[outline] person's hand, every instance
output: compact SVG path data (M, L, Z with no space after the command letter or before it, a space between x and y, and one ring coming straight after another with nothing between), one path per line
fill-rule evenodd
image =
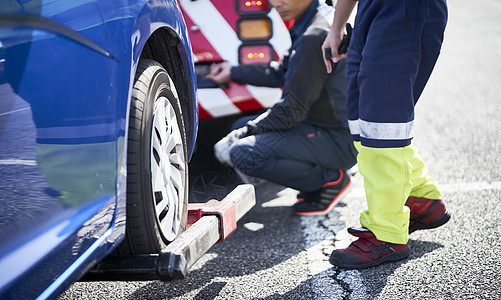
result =
M223 84L231 80L230 79L231 64L227 62L223 62L221 63L215 63L210 66L210 73L207 75L205 77L219 84Z
M331 29L328 34L322 46L322 52L324 60L325 65L328 73L332 73L332 66L331 61L336 63L347 56L346 54L339 54L338 51L339 45L340 45L344 35L344 30L337 30ZM331 56L330 59L326 56L326 49L330 49Z

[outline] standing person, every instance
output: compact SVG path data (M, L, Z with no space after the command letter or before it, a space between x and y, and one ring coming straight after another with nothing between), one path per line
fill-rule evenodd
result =
M337 0L334 23L321 49L331 48L333 62L346 60L347 100L349 127L359 153L357 158L359 171L363 177L368 207L360 216L361 228L349 228L347 232L359 238L346 248L334 250L329 260L332 264L341 268L363 268L378 265L384 262L404 259L409 255L408 234L416 230L440 227L451 218L443 202L440 190L427 174L427 167L411 142L414 117L414 109L439 55L447 19L447 5L445 0L359 0L353 33L347 55L339 55L337 49L341 41L346 23L357 2L352 0ZM330 71L330 61L324 57L326 68Z
M234 130L215 146L216 157L246 175L263 179L299 190L298 201L293 207L297 215L311 215L327 213L347 190L352 181L346 170L356 165L356 152L349 132L346 114L344 61L331 66L332 74L327 74L321 51L321 46L327 35L333 15L333 8L318 0L272 0L271 3L285 21L295 19L294 25L290 30L292 45L288 54L280 61L267 64L232 66L228 63L214 64L211 68L211 72L207 77L218 83L223 83L229 80L259 86L283 87L283 94L279 101L264 113L250 120L236 121L244 126ZM225 154L220 148L225 148L229 157L221 158ZM232 146L226 149L228 141Z

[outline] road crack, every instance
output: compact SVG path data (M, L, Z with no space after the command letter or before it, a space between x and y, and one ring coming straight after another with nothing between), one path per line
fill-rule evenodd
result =
M336 281L339 286L341 287L344 292L343 299L350 299L353 292L353 290L350 286L350 284L343 279L345 277L343 273L345 273L343 271L337 268L333 268L334 273L331 277L332 279Z

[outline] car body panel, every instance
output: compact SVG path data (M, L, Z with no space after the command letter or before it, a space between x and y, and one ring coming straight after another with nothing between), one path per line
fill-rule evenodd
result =
M195 77L190 43L180 10L175 1L58 0L2 1L0 8L0 270L0 298L44 298L56 295L85 272L95 262L111 252L123 238L125 230L126 148L128 111L131 89L136 67L144 46L152 33L165 27L179 42L178 48L186 84L191 88L181 96L191 110L190 135L188 139L193 147L196 135L197 113Z

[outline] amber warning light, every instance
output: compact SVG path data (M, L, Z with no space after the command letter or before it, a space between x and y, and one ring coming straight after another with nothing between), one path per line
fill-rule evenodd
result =
M267 0L237 0L237 8L239 13L242 14L265 13L269 12L269 5Z
M239 50L239 56L240 64L250 64L267 63L271 61L273 54L272 49L270 45L242 45Z
M272 34L272 27L271 20L267 18L261 18L257 19L240 19L237 24L237 33L238 37L242 40L267 40L271 38Z

